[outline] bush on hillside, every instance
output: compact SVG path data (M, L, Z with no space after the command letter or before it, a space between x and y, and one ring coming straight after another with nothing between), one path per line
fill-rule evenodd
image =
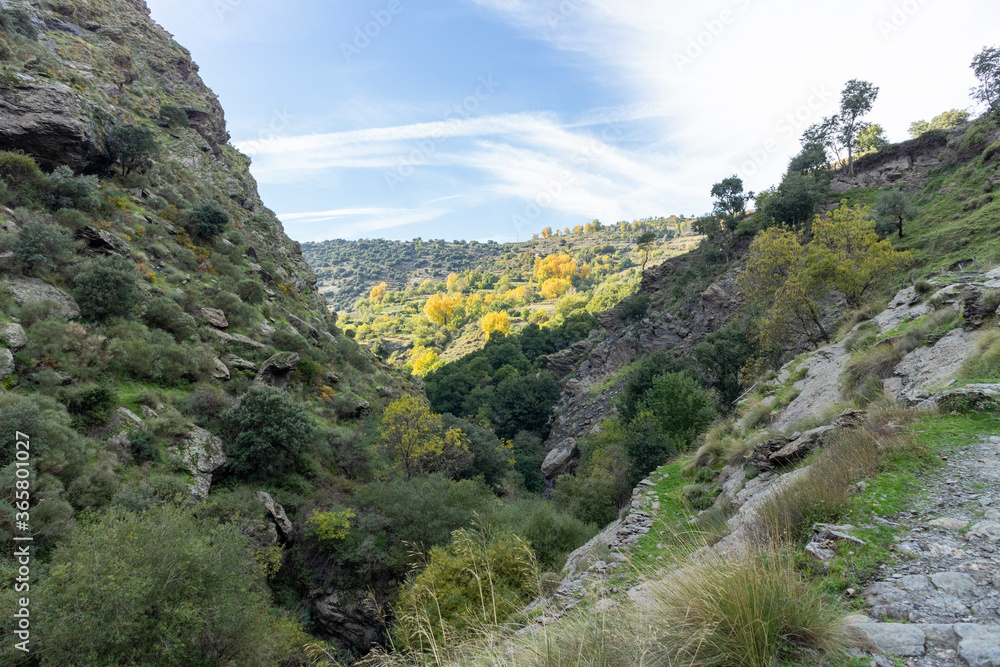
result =
M190 122L186 112L178 106L170 103L166 103L161 106L159 113L160 120L172 128L186 128L190 126Z
M75 279L76 286L74 296L85 319L92 321L104 321L114 317L129 317L141 300L141 292L138 282L138 274L135 266L128 258L117 256L95 259L86 263Z
M63 165L56 168L48 178L49 187L48 196L48 203L53 210L64 209L78 209L86 211L94 211L101 205L97 195L99 188L99 180L96 175L76 176L70 167Z
M197 324L194 318L183 310L183 309L174 299L164 296L153 299L147 307L144 319L148 324L173 334L177 341L186 339L196 333Z
M275 479L294 466L300 452L306 450L311 443L315 429L311 417L304 407L294 401L288 393L278 388L257 385L251 388L224 416L229 432L226 442L226 452L229 458L227 468L234 474L244 478Z
M296 625L271 611L261 572L248 548L248 542L235 525L202 525L187 511L168 504L138 514L115 508L91 522L77 527L70 540L56 549L48 575L39 582L34 619L38 629L38 654L44 656L43 664L107 664L212 665L231 664L271 666L291 657L302 634Z
M528 603L538 592L538 572L533 553L527 542L514 534L505 532L494 535L488 533L464 530L455 532L448 547L431 549L428 567L407 583L402 590L397 612L399 620L396 630L400 644L412 652L426 652L437 646L459 643L472 637L476 631L499 626Z
M108 148L113 160L120 165L124 176L128 176L133 171L142 171L152 166L152 161L159 153L160 147L154 131L147 127L125 124L113 128L108 137Z
M60 226L35 218L22 227L17 235L12 248L15 259L20 266L34 272L49 272L55 270L69 261L73 255L73 243L71 235Z
M196 228L196 233L203 238L211 238L220 234L224 231L230 220L228 213L214 201L209 201L202 204L195 208L192 213Z
M25 206L43 206L46 202L46 196L48 189L48 180L32 157L18 153L0 151L0 178L7 187L2 203L10 207Z

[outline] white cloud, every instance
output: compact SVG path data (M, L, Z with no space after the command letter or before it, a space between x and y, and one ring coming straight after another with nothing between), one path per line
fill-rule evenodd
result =
M805 126L836 110L842 85L850 78L867 78L883 88L871 119L884 125L893 140L904 140L910 121L969 104L967 92L972 80L967 64L976 51L995 40L995 27L1000 19L1000 5L984 0L958 0L946 3L929 0L844 0L835 4L802 2L798 0L727 0L711 3L641 0L470 0L556 48L579 56L601 83L617 81L634 101L663 111L661 133L685 159L674 166L677 183L706 194L711 183L736 169L746 173L748 184L757 189L773 184L780 176ZM827 99L807 109L815 88L831 92ZM805 108L798 123L788 124L786 117Z

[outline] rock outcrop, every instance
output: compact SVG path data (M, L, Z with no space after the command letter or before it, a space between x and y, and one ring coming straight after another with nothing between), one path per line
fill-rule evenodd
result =
M288 517L283 507L278 503L267 493L263 491L259 491L254 494L254 499L265 507L275 527L280 538L285 542L292 542L295 535L294 526Z
M10 293L14 301L20 306L30 303L35 303L43 301L54 301L58 306L62 315L69 319L76 319L80 317L79 307L71 296L65 292L37 278L16 276L7 276L2 279L3 285Z
M13 322L0 324L0 340L4 343L12 350L16 351L21 349L27 345L28 341L27 335L21 325Z
M290 373L296 368L300 361L300 355L292 352L282 352L272 356L262 364L254 380L255 384L267 384L271 386L282 388L287 387Z
M213 473L224 465L227 460L222 441L208 431L199 427L193 427L182 443L170 447L168 451L179 459L191 475L193 479L188 483L193 501L200 501L207 497L211 486Z

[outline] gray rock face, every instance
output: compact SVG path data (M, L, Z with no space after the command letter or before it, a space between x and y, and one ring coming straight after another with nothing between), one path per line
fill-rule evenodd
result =
M223 341L227 343L236 343L256 349L266 349L266 345L258 342L242 334L232 334L216 329L210 329L211 332Z
M240 370L256 371L258 366L254 363L231 354L226 357L225 362L229 368Z
M264 338L269 337L278 331L275 327L265 320L259 325L259 329L260 333Z
M313 600L312 607L316 625L321 633L335 640L343 647L366 653L383 637L385 628L378 605L365 590L349 591L337 591L322 593Z
M818 350L813 356L805 360L798 366L798 370L806 370L806 377L794 385L801 392L784 410L772 426L777 431L788 430L795 423L805 418L819 413L830 407L843 401L840 389L840 377L849 358L842 341Z
M914 625L887 623L867 623L849 626L848 631L853 638L870 650L891 655L908 656L920 656L924 654L925 635L923 631Z
M13 355L10 350L4 348L0 348L0 382L7 379L15 371L15 365Z
M287 542L293 541L294 535L294 527L282 506L278 503L267 493L263 491L259 491L254 494L254 499L264 505L268 512L280 537Z
M300 354L288 352L282 352L272 356L262 364L254 380L255 384L266 384L281 388L287 387L290 373L300 363Z
M769 460L777 466L786 466L803 458L815 447L821 445L830 432L834 430L834 426L823 426L806 432L778 451L770 455Z
M884 382L886 393L893 398L914 402L920 397L944 384L956 375L964 361L975 350L975 341L979 334L956 329L950 332L933 346L917 348L905 356L896 367L893 377Z
M15 302L20 306L27 304L49 300L56 302L59 306L61 314L68 319L75 319L80 317L79 307L71 296L65 292L37 278L25 277L5 277L2 282L11 294Z
M15 351L19 350L26 346L28 342L27 336L20 324L11 322L9 323L0 324L0 340L7 344L9 348Z
M548 480L571 471L571 470L579 460L581 453L577 446L577 442L574 438L569 438L560 443L559 445L547 454L541 466L541 472Z
M194 427L184 442L179 445L170 447L168 451L183 463L192 476L189 486L193 500L198 501L202 500L208 496L212 480L212 474L226 463L227 459L223 449L222 441L208 431L199 427Z
M21 150L33 156L47 170L65 164L79 172L111 164L104 142L105 125L91 118L72 89L62 84L45 85L31 83L18 87L6 87L0 90L0 150Z
M223 329L229 326L225 313L222 310L210 308L201 308L201 317L212 326Z
M87 245L87 249L93 253L107 255L119 255L127 257L130 255L130 248L127 242L119 237L107 231L91 227L85 227L77 232L77 237L85 241Z
M217 356L214 360L213 378L223 381L228 381L231 376L228 368Z

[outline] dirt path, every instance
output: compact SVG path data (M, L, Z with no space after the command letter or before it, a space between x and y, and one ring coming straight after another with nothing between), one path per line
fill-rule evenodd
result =
M907 557L885 567L883 578L862 592L866 605L866 616L851 617L852 631L876 652L872 665L891 667L894 662L877 654L904 656L904 664L911 667L1000 667L1000 436L991 436L970 447L949 453L947 464L922 478L923 489L912 510L891 519L905 530L894 548Z

